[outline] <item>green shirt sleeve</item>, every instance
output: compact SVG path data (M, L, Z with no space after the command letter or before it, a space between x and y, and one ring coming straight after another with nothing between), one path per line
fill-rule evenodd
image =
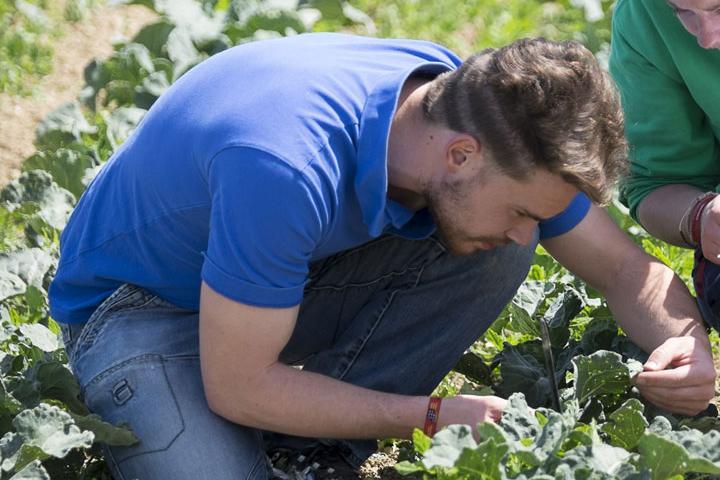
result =
M693 37L685 31L667 4L656 0L620 0L614 13L610 65L610 70L620 91L626 124L625 130L630 146L630 173L621 186L621 199L630 209L631 214L636 220L637 205L654 189L667 184L691 184L703 190L713 190L720 181L720 161L717 136L720 123L720 101L705 91L712 85L720 85L720 68L707 70L707 51L700 48Z

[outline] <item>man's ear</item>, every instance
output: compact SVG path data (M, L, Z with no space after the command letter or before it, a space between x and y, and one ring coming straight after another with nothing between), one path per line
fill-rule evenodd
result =
M479 159L481 152L481 145L472 136L465 134L459 134L450 141L447 147L447 152L446 159L448 170L451 172L456 173L474 163Z

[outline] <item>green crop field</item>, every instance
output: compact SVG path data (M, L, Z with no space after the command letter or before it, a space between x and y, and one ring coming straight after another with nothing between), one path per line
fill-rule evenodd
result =
M0 190L0 479L109 479L98 444L127 445L137 441L131 430L103 422L78 400L79 388L68 367L57 324L48 316L47 289L57 263L60 232L80 195L105 161L128 136L164 90L195 65L214 54L239 43L310 31L348 31L368 35L421 38L441 42L464 54L530 36L580 40L603 60L607 57L612 1L470 0L403 0L399 1L281 0L145 0L136 2L157 10L161 20L140 30L132 41L117 46L113 56L89 62L77 100L54 111L37 126L36 153L24 160L22 177ZM674 416L645 404L629 380L647 355L621 332L601 297L561 267L539 247L527 281L491 329L466 353L456 368L437 388L440 395L492 393L512 398L500 424L480 425L481 442L474 441L468 426L449 427L431 439L417 431L396 469L414 477L446 479L559 478L632 479L709 478L720 473L720 426L715 409L693 419ZM83 2L59 14L46 2L0 0L0 91L18 95L28 93L24 86L48 71L52 50L53 29L81 15ZM618 203L609 208L614 218L640 246L672 267L688 283L693 259L688 252L651 239L638 228ZM547 321L555 371L546 368L539 319ZM552 378L560 386L561 408L553 407Z
M67 24L81 20L98 0L69 0L65 3L47 0L1 0L0 5L0 92L16 95L29 95L33 93L33 87L37 80L51 71L55 40L64 34L64 28Z

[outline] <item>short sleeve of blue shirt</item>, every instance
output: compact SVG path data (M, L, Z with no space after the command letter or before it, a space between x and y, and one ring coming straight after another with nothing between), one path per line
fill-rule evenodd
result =
M583 193L578 193L573 199L565 210L559 214L545 221L541 222L539 226L540 230L540 240L559 236L570 231L583 220L590 208L591 202L587 196Z
M212 200L209 240L202 269L202 278L213 290L233 300L258 306L287 307L296 305L301 302L311 254L322 236L324 212L317 194L298 170L277 157L263 151L246 147L232 147L222 151L213 158L208 170L208 183Z

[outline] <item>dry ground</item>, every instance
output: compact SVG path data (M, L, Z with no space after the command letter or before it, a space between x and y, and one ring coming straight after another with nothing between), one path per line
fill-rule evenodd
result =
M56 42L52 72L39 81L35 94L30 97L16 97L0 93L0 187L19 175L21 162L34 152L35 127L47 114L65 102L72 101L84 86L83 71L88 62L94 58L106 58L113 52L113 41L122 38L131 38L144 25L153 21L156 17L155 13L144 7L136 6L96 7L89 16L76 24L66 23L65 34Z

